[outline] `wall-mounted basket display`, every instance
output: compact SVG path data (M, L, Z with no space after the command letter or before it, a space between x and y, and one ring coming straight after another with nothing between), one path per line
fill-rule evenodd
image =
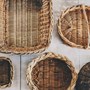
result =
M90 62L88 63L82 67L78 75L78 77L76 85L76 90L90 90Z
M89 48L90 46L90 8L89 6L81 5L76 5L78 6L73 6L73 7L66 9L68 10L63 11L59 19L58 24L58 31L61 37L65 43L73 47L85 48Z
M73 66L72 62L64 56L53 54L55 53L48 52L33 60L32 61L28 66L26 74L27 82L30 87L30 90L73 90L74 87L76 82L77 76L76 71L75 73L75 68Z
M0 0L0 50L1 52L5 52L22 53L20 54L27 53L32 53L39 52L45 50L48 46L50 42L50 39L52 27L52 4L51 0Z
M13 68L11 60L9 58L1 57L0 58L0 88L10 87L12 83L13 75Z

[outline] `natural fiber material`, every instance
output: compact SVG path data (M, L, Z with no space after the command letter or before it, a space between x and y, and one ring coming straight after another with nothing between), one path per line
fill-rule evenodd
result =
M27 82L30 87L30 90L73 90L77 77L77 75L75 71L75 69L72 64L71 61L68 60L65 56L57 55L53 53L46 53L41 56L33 60L32 61L28 66L28 68L26 74Z
M90 90L90 62L88 63L87 64L83 66L78 75L78 77L76 85L76 90Z
M51 33L52 25L52 5L51 0L0 0L0 32L0 50L1 52L5 52L22 53L20 54L29 53L33 53L42 51L47 48L50 42Z
M89 48L90 44L89 46L90 42L90 8L89 6L81 5L76 5L78 6L74 6L70 8L69 8L62 13L59 19L58 26L58 30L60 35L64 42L68 44L73 47L85 48Z
M11 60L9 58L1 57L0 58L0 88L10 87L12 83L13 75L13 68Z

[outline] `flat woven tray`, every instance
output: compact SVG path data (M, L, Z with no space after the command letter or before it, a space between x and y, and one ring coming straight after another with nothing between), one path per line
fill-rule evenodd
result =
M13 68L11 60L9 58L1 57L0 58L0 88L10 87L12 83L13 75Z
M27 72L26 73L27 83L30 87L30 90L73 90L77 77L77 75L75 71L75 69L72 64L72 62L68 60L65 56L57 55L53 53L49 52L50 53L46 53L39 57L33 60L32 61L28 66Z
M78 77L76 85L76 90L90 90L90 62L88 63L82 67L78 75Z
M61 37L65 43L73 47L85 48L89 48L90 46L90 8L89 6L81 5L76 5L78 6L73 6L73 7L66 9L68 10L63 11L59 19L58 26L58 31Z
M1 52L5 52L22 53L20 54L27 53L33 53L37 52L42 51L47 48L50 42L51 31L52 27L52 5L51 0L0 0L0 50Z

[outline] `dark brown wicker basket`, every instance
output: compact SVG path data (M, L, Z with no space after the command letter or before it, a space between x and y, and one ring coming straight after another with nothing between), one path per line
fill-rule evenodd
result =
M71 62L70 61L69 62L67 58L59 55L56 55L52 53L47 53L38 58L34 60L29 64L27 72L27 81L29 85L31 90L73 90L73 88L75 84L77 74L76 73L74 67L73 67Z
M5 52L22 53L20 54L27 53L32 53L39 52L45 50L48 46L50 42L52 23L52 10L51 6L52 6L51 0L0 0L0 50L1 52Z
M76 90L90 90L90 62L88 63L87 64L83 66L78 75L78 79L76 85Z
M13 68L12 63L9 58L1 57L0 58L0 88L3 88L11 86L13 75Z

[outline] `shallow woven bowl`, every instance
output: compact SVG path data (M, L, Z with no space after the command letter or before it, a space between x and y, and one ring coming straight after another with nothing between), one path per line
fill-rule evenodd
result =
M59 19L58 26L58 31L61 37L65 43L73 47L85 48L89 48L90 46L90 8L89 6L81 5L76 5L78 6L74 6L70 8L69 8L62 13Z
M0 51L3 52L10 52L23 54L24 53L33 53L42 51L47 48L50 42L51 31L52 23L52 5L51 0L0 0Z
M78 77L76 85L76 90L90 90L90 62L88 63L87 64L83 66L78 75Z
M13 75L13 68L11 60L9 58L1 57L0 58L0 88L10 87L12 83Z
M30 90L73 90L77 77L77 75L75 71L75 69L72 64L71 61L69 61L66 57L59 55L57 55L53 53L46 53L41 56L33 60L28 66L28 68L26 74L27 82L30 87Z

